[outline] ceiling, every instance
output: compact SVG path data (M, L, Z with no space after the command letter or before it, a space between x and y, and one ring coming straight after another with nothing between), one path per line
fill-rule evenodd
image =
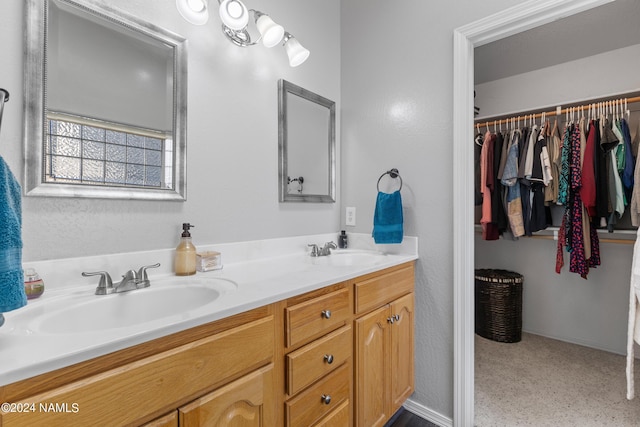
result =
M485 45L475 48L475 85L587 57L640 43L640 0L617 0L612 2Z

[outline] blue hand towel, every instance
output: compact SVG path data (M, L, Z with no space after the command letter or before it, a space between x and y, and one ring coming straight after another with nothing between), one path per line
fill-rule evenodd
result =
M396 191L393 193L388 193L378 192L374 215L374 226L372 235L376 244L380 244L401 243L403 239L403 222L402 201L400 191Z
M0 230L3 230L0 234L0 313L17 309L27 304L27 300L24 288L24 280L22 268L21 210L21 190L19 184L2 157L0 157Z

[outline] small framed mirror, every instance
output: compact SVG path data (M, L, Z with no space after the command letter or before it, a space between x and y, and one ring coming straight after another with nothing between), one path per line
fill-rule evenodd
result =
M336 176L335 102L321 96L285 80L278 80L279 108L279 202L318 202L331 203L335 202Z
M115 8L100 0L28 0L26 4L25 59L25 192L28 196L106 198L113 199L186 200L186 129L187 63L186 40L180 36Z

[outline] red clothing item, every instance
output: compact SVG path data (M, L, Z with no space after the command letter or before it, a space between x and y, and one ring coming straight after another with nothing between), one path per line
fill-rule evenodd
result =
M480 163L481 171L481 191L483 196L481 224L483 231L483 240L497 240L499 236L497 224L492 223L492 213L491 194L494 190L495 186L494 177L494 144L497 136L487 131L485 135L481 155Z
M580 196L589 216L592 217L596 216L596 188L595 165L596 136L595 133L597 130L592 119L589 124L589 129L587 137L581 176L582 182L582 186L580 189Z

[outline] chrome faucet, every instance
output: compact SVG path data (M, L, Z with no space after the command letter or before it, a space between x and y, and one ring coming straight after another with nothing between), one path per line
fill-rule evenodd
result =
M105 295L113 293L118 293L148 287L151 285L146 270L149 268L156 268L160 266L160 262L156 264L141 267L138 271L132 270L127 271L120 282L114 285L108 272L104 271L94 272L83 272L81 276L86 277L99 275L100 277L99 283L95 292L96 295Z
M311 258L312 257L326 256L331 255L331 249L336 249L337 245L333 242L332 241L324 244L323 248L319 248L317 244L309 244L308 246L312 248L310 254Z

